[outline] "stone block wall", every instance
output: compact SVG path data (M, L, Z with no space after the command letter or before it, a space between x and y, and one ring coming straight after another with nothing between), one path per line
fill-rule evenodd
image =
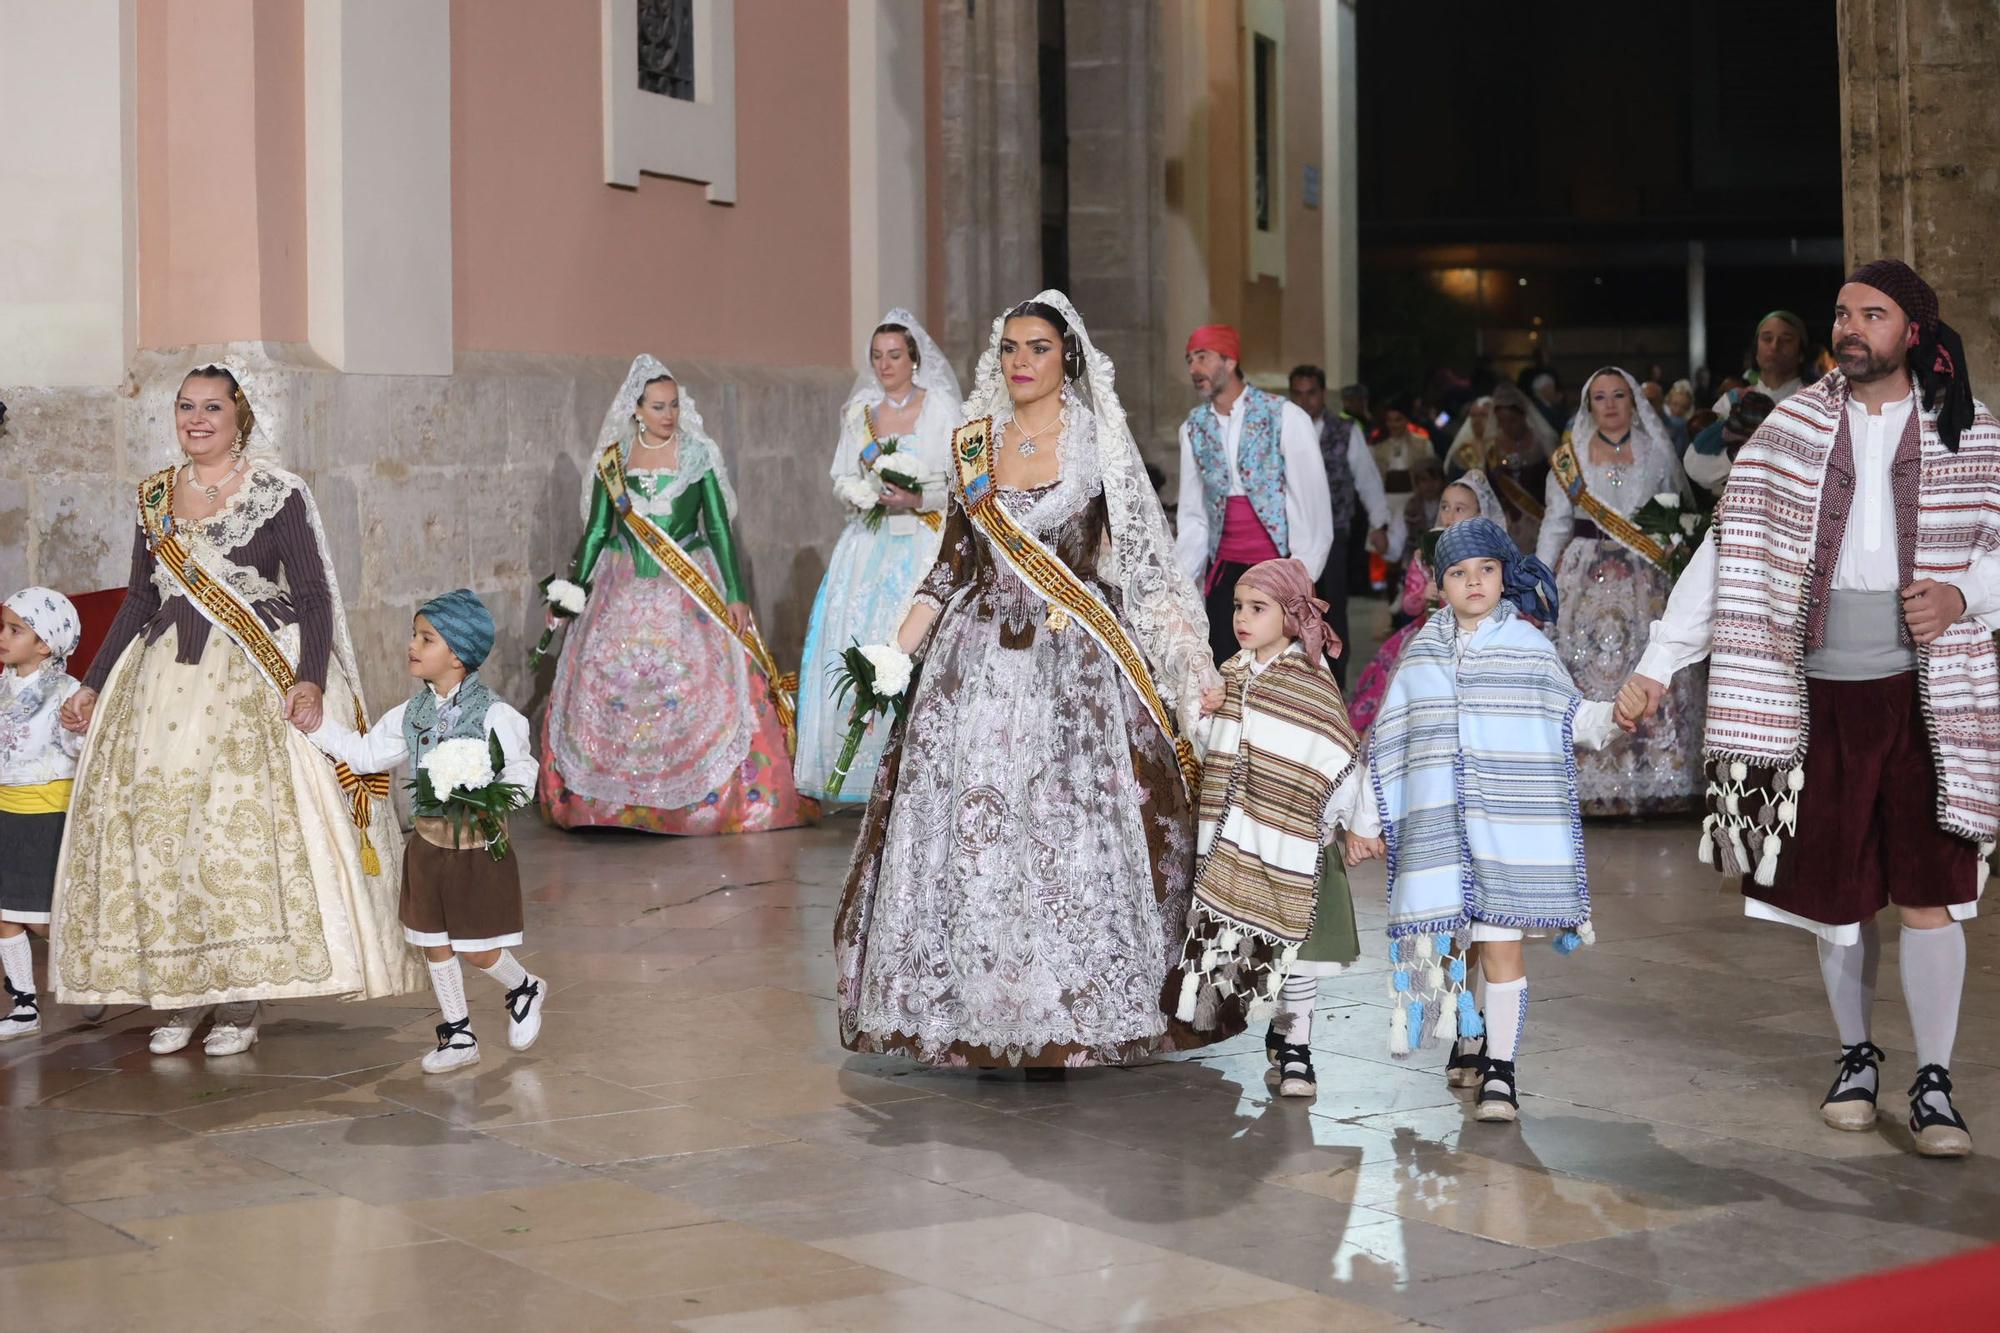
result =
M2000 196L2000 102L1992 92L2000 78L2000 0L1840 0L1837 12L1840 43L1846 250L1851 266L1888 256L1909 262L1938 292L1943 317L1963 336L1976 394L1990 405L2000 398L2000 230L1993 204Z
M517 706L540 704L550 669L531 679L526 656L541 628L535 582L567 565L581 530L581 488L604 414L629 364L608 358L461 352L451 377L342 375L301 347L271 343L142 352L121 386L83 389L0 388L10 414L0 445L0 584L9 590L37 581L71 592L123 585L129 572L134 489L140 478L178 458L170 419L173 395L186 369L227 351L256 368L255 404L282 465L307 479L321 512L371 705L379 711L408 693L404 646L414 605L438 592L469 585L488 603L499 625L499 643L484 676ZM814 594L842 522L826 476L838 411L853 378L846 368L769 369L688 362L674 367L728 461L741 504L737 530L757 615L782 665L797 663Z

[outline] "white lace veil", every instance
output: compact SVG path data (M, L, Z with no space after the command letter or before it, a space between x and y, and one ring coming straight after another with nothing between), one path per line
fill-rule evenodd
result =
M962 401L962 393L955 373L947 357L912 313L904 308L894 308L885 313L876 325L899 325L908 330L918 347L919 363L913 375L913 382L929 395L940 394L956 404ZM871 365L871 353L874 334L872 329L860 349L855 383L846 401L844 410L849 411L860 405L871 405L882 399L882 389Z
M188 373L212 367L229 371L253 413L253 427L244 455L253 470L274 474L302 497L330 595L334 659L365 713L367 706L334 561L327 543L323 523L311 491L303 479L279 466L279 454L271 428L279 413L279 390L267 382L259 369L239 355L231 353L218 358L200 358L189 364ZM180 453L176 434L176 455Z
M956 374L946 356L911 311L899 307L887 311L874 327L895 323L908 330L918 349L918 364L913 377L914 384L925 391L925 411L938 413L953 427L960 419L962 394ZM874 333L872 327L859 352L856 379L841 412L841 434L831 474L836 477L852 475L859 471L859 455L864 436L859 420L859 410L882 401L883 391L870 362Z
M1213 664L1202 597L1175 560L1171 534L1116 392L1112 360L1095 347L1079 315L1063 292L1045 289L1032 299L1060 312L1081 347L1085 373L1073 386L1082 404L1094 417L1094 440L1109 519L1108 555L1099 565L1099 575L1122 592L1122 613L1147 661L1163 699L1175 710L1185 734L1192 734L1202 688L1219 679ZM965 419L1011 416L1011 402L999 366L999 345L1007 315L1003 312L993 320L989 345L978 364Z
M585 461L580 508L585 522L589 519L596 478L596 460L614 440L619 444L622 458L629 464L638 429L636 408L646 383L662 377L673 379L679 389L678 456L675 478L659 499L668 502L707 473L714 472L722 491L729 517L734 520L738 510L737 499L720 451L706 430L703 418L686 383L650 354L640 354L632 363L621 387L609 405L590 455Z
M1483 469L1474 468L1467 471L1446 484L1446 490L1451 486L1464 486L1475 494L1478 502L1481 516L1497 523L1504 529L1509 525L1507 515Z
M1554 453L1558 443L1555 432L1542 412L1519 387L1510 382L1502 381L1496 385L1491 398L1496 412L1502 405L1516 408L1524 415L1530 436L1540 448L1544 458Z
M1629 372L1614 366L1604 366L1594 371L1582 381L1581 401L1570 426L1570 436L1580 460L1584 458L1596 426L1590 407L1590 386L1601 376L1614 373L1625 382L1634 404L1633 434L1635 460L1642 448L1656 454L1664 460L1666 474L1673 479L1676 490L1687 496L1689 490L1679 458L1663 420L1656 409L1640 390L1638 382Z

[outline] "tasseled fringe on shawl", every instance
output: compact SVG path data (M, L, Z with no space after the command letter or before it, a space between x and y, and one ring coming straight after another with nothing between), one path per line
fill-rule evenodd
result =
M1705 818L1698 853L1701 861L1726 875L1751 877L1762 887L1774 887L1779 860L1785 846L1796 836L1799 801L1806 781L1803 764L1783 769L1755 767L1740 760L1713 759L1708 762L1707 802L1711 811Z
M1299 944L1216 916L1198 902L1191 911L1193 921L1180 965L1182 976L1175 1012L1176 1018L1202 1032L1214 1029L1222 1003L1241 996L1248 1027L1271 1023L1278 1013L1283 985L1298 956Z
M1441 937L1423 933L1391 939L1389 950L1390 972L1388 993L1391 1003L1389 1049L1392 1056L1406 1057L1435 1044L1482 1037L1486 1029L1470 984L1466 950L1471 942L1469 928L1461 927L1455 934ZM1550 945L1563 956L1597 941L1592 923L1585 921L1575 928L1556 933Z

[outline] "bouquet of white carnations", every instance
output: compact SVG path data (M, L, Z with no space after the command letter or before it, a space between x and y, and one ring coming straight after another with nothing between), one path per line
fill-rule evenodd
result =
M531 655L531 670L538 669L547 654L560 625L581 613L585 605L589 590L587 583L582 585L551 574L537 584L549 616L556 622L545 629Z
M876 441L877 452L871 462L865 463L862 484L871 492L871 504L855 506L863 509L863 520L871 530L877 530L889 511L881 502L883 485L893 485L911 493L921 493L922 485L911 460L902 453L904 438L891 436Z
M1699 510L1683 509L1681 495L1671 490L1656 495L1632 515L1632 522L1655 541L1666 554L1664 565L1671 581L1677 581L1704 539L1713 517Z
M499 780L506 762L498 736L489 736L485 743L472 737L445 740L421 761L411 786L419 812L435 811L452 825L455 844L463 841L473 828L486 839L489 855L496 861L505 859L510 850L504 816L525 802L527 793L518 785Z
M869 724L877 716L892 712L899 721L906 715L908 705L907 692L913 671L912 659L893 645L860 646L856 641L844 652L833 672L835 703L852 698L849 727L828 784L828 797L837 797Z

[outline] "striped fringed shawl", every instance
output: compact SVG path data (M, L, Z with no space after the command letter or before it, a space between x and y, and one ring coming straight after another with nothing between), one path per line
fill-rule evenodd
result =
M1779 404L1739 453L1718 511L1714 537L1718 559L1705 747L1710 773L1702 858L1721 869L1772 884L1782 843L1794 829L1807 741L1804 663L1822 489L1849 398L1845 377L1836 371ZM1957 836L1989 843L2000 821L2000 675L1991 630L1964 618L1919 652L1921 694L1937 771L1939 825ZM1982 404L1954 454L1938 440L1935 413L1922 411L1913 576L1948 581L2000 544L2000 426Z
M1527 929L1566 929L1580 925L1589 915L1572 725L1581 698L1548 639L1504 601L1475 631L1460 663L1454 660L1455 619L1448 610L1437 612L1407 644L1370 740L1372 775L1388 851L1390 935L1448 934L1471 921Z
M1315 917L1325 806L1356 764L1359 747L1336 682L1324 665L1311 665L1296 643L1258 674L1251 673L1247 650L1224 665L1225 702L1210 720L1198 814L1198 862L1188 936L1179 967L1166 986L1177 1016L1202 1031L1268 1021L1299 946L1311 935Z
M1453 957L1451 936L1471 923L1560 931L1554 947L1566 953L1592 938L1573 734L1580 695L1545 635L1503 600L1474 633L1460 661L1455 659L1456 621L1448 610L1438 612L1408 641L1370 739L1370 766L1387 847L1391 977L1390 1052L1405 1056L1437 1039L1478 1036L1482 1030L1462 951Z

